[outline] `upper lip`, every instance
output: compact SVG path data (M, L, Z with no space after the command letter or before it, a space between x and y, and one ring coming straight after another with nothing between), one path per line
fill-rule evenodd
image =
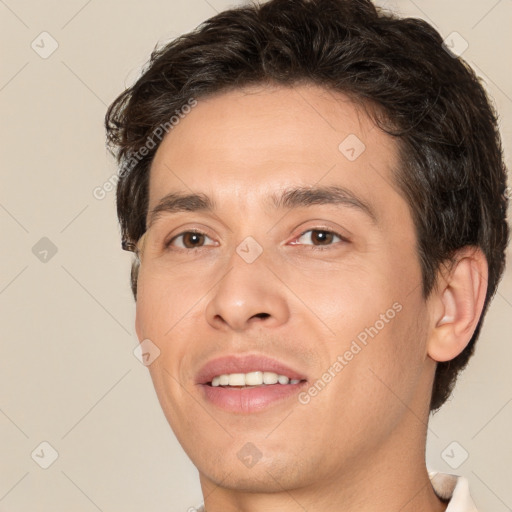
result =
M274 372L280 375L285 375L291 379L306 380L304 374L277 360L266 356L255 354L250 354L246 355L230 355L216 358L206 363L199 371L196 378L197 384L206 384L211 382L214 377L224 374L241 373L246 373L254 371L263 371Z

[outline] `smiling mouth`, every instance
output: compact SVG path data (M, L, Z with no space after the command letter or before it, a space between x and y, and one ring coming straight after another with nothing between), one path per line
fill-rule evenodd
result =
M250 354L227 355L211 360L198 371L195 380L199 387L199 396L205 403L225 412L237 415L243 415L270 411L274 408L292 407L297 403L297 396L308 381L306 374L292 366L263 354L248 353Z
M290 379L288 376L267 371L253 371L246 373L239 373L223 374L213 377L212 381L205 383L211 387L234 388L240 389L243 388L247 388L262 387L274 385L294 385L306 381L303 379Z

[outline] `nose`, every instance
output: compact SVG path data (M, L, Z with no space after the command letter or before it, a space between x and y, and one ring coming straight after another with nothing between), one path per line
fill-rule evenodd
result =
M262 324L266 327L277 327L288 321L290 312L285 285L267 265L263 254L252 263L248 263L235 252L230 260L226 271L214 291L206 307L206 315L208 323L216 329L229 330L241 332L253 326Z

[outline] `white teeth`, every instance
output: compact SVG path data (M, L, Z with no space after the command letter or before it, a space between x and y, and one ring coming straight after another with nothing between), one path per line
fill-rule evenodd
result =
M279 375L273 372L263 372L263 383L266 384L276 384L278 381Z
M235 386L239 387L244 386L257 386L265 384L270 385L279 383L283 385L290 384L297 384L301 381L298 379L289 379L289 377L272 372L253 371L253 372L244 373L222 374L213 378L211 384L213 387L222 386Z
M245 385L259 385L263 384L263 372L259 371L254 371L256 372L252 372L245 374Z
M232 386L245 386L246 382L245 378L245 374L241 373L236 373L238 374L230 374L229 377L229 385Z

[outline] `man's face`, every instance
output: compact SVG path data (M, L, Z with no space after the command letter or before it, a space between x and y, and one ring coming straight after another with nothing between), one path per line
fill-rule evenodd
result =
M255 88L221 94L199 102L160 144L150 171L148 228L138 282L136 328L139 340L149 339L161 352L149 367L158 397L173 431L205 481L233 488L268 491L305 486L351 468L353 478L383 450L399 450L405 434L422 438L434 368L425 351L429 314L421 293L421 275L411 214L392 179L399 163L397 144L346 97L317 87L299 86L292 88ZM205 194L214 204L214 210L164 211L153 217L150 213L168 193ZM327 203L324 195L308 200L308 192L317 187L344 190L345 199ZM271 383L275 373L292 378L292 383L241 388L242 382L257 383L264 376ZM303 192L290 195L277 207L271 199L299 186Z

